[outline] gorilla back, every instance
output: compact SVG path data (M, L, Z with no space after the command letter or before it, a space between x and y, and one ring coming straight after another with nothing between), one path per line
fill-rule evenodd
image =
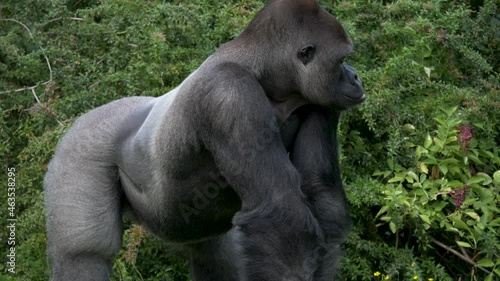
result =
M353 51L352 42L338 21L312 0L271 0L254 18L240 36L223 45L179 86L161 97L128 97L102 106L80 117L60 142L46 175L44 184L47 213L48 249L52 280L109 280L113 259L121 247L122 232L122 210L129 209L135 219L165 241L183 245L190 255L193 281L222 280L226 281L331 280L337 272L340 245L351 227L339 169L336 131L341 111L361 103L365 98L363 87L355 70L344 62L344 58Z

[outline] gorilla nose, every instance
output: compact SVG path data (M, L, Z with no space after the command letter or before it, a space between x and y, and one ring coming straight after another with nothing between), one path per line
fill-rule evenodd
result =
M361 84L361 80L357 73L356 73L355 69L345 63L344 64L344 72L346 72L349 82L350 80L352 84L358 83L356 84Z
M353 71L354 72L351 72L350 76L351 84L358 85L362 86L362 82L360 78L357 74L357 73Z

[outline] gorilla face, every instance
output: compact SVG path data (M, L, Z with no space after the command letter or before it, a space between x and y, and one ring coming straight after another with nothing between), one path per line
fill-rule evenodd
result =
M341 25L336 19L323 9L319 9L316 15L303 19L309 22L303 26L307 26L298 38L302 45L297 47L296 62L300 91L305 99L317 104L328 107L333 107L343 110L359 104L364 101L366 97L361 81L354 68L350 67L344 60L353 51L353 46L352 42Z

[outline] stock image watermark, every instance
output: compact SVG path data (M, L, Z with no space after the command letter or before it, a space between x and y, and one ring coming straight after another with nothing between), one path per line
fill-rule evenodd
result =
M7 181L6 185L7 193L7 216L6 220L7 226L6 226L8 233L7 243L8 247L7 256L7 270L9 273L16 274L16 225L17 221L16 212L16 187L17 189L16 180L16 169L13 167L9 167L7 170Z

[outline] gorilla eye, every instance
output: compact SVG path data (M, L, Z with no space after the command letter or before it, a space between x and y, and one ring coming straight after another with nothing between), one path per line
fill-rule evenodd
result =
M299 58L302 62L304 65L308 63L313 59L315 51L315 47L311 45L310 45L303 47L299 52Z

